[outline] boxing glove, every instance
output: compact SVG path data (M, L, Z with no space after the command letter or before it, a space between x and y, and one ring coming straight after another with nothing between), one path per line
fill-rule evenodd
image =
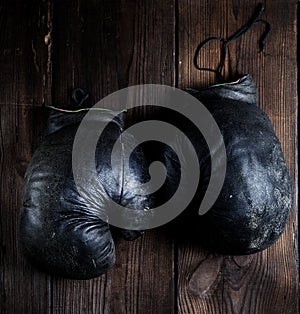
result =
M187 210L188 215L182 228L188 233L192 233L195 240L211 250L227 254L243 255L262 251L274 243L282 233L286 224L292 203L292 188L290 179L280 143L266 114L257 107L258 96L255 85L250 76L246 75L235 82L220 84L201 90L187 90L203 103L212 115L217 123L222 134L225 145L227 158L225 179L223 187L216 201L210 210L204 215L198 215L199 206L209 184L211 165L211 157L216 151L209 151L202 138L196 139L191 130L187 127L185 131L191 137L198 154L200 162L201 183L196 196ZM169 153L165 153L167 159Z
M29 165L24 179L23 200L20 228L20 239L23 251L29 260L37 267L49 273L73 279L87 279L99 276L112 267L115 261L115 249L110 227L105 218L105 210L111 201L127 206L132 209L143 209L149 205L146 198L141 196L136 197L130 187L148 178L143 165L143 158L141 150L136 149L130 161L135 165L129 176L123 177L123 159L122 151L114 163L115 169L112 173L110 156L114 144L119 141L122 148L129 150L133 150L135 146L134 137L127 133L120 136L123 129L123 112L108 124L98 142L95 153L95 166L98 177L98 186L93 186L89 181L82 181L81 186L81 194L75 182L72 167L72 150L77 129L85 114L80 113L63 113L52 110L48 120L47 136L44 141L35 152ZM89 128L100 127L112 119L112 113L100 111L91 118ZM123 230L123 235L128 239L133 239L140 235L140 231ZM90 130L86 130L87 137Z

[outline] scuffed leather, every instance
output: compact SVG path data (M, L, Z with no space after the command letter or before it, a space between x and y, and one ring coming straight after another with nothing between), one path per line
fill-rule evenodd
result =
M134 193L129 187L132 182L141 181L141 175L144 174L142 152L138 151L135 155L139 160L136 167L126 179L122 178L122 158L120 157L117 173L119 174L118 179L112 175L109 154L115 141L120 140L124 146L128 145L134 147L134 138L129 134L120 136L123 127L122 118L116 119L106 128L97 146L96 155L96 168L101 182L106 183L101 186L101 190L97 190L88 184L84 186L85 193L88 197L88 201L79 194L74 181L72 169L72 150L74 139L78 126L84 115L80 114L65 114L54 112L49 117L48 134L44 141L34 154L25 176L20 231L20 238L23 250L26 256L39 268L50 273L69 278L80 279L87 279L99 276L112 267L115 261L115 248L109 225L99 218L99 213L111 199L118 203L124 204L133 209L143 209L147 204L147 200L136 199ZM123 230L124 237L131 240L139 236L143 232L139 231ZM111 118L109 113L102 113L96 116L98 124Z
M198 91L194 90L189 91L206 106L216 121L221 131L225 143L227 158L226 178L221 192L213 207L203 216L196 215L195 211L199 206L201 199L200 195L204 193L209 181L209 175L207 171L202 172L202 181L199 194L192 206L195 210L191 210L193 218L188 219L192 222L197 240L209 249L227 254L235 254L240 255L254 253L265 249L274 243L283 232L292 204L292 189L290 179L280 143L266 114L257 107L258 96L255 85L250 76L246 74L236 83L217 85ZM201 145L197 145L201 160L206 162L208 169L210 160L210 152Z
M136 149L134 137L129 134L120 136L123 130L126 119L131 120L130 112L120 114L104 131L98 143L95 154L96 168L102 185L98 190L87 181L83 188L89 200L88 204L78 192L74 182L72 167L72 150L75 134L85 113L69 114L52 111L49 118L46 139L34 154L25 176L20 232L20 238L24 253L37 267L50 273L69 278L84 279L96 277L106 272L115 263L115 249L110 226L99 217L99 211L104 210L110 200L136 210L156 207L169 200L176 191L182 172L189 164L180 165L179 160L174 151L167 144L155 142L143 143ZM187 150L195 148L199 160L200 180L197 192L189 207L177 219L180 225L180 236L204 246L211 250L229 254L243 255L261 251L273 244L283 232L292 203L292 188L280 143L266 114L257 107L258 95L254 84L250 76L246 75L236 82L216 85L199 91L195 90L188 91L205 105L216 121L223 136L227 155L227 166L225 182L221 192L213 207L203 216L198 216L198 210L209 183L211 168L210 157L215 152L210 152L200 131L184 117L164 109L154 118L165 120L181 129L192 143L193 148L181 137L174 137L174 145L184 158ZM146 183L150 178L148 169L151 161L159 160L165 164L167 172L166 180L160 190L150 195L143 196L132 189L136 182ZM126 150L133 152L130 158L132 171L128 177L123 177L122 156L117 169L118 177L113 177L110 161L111 150L116 141L121 141ZM122 230L126 239L133 239L141 235L141 231ZM111 118L110 114L103 112L90 123L102 123Z

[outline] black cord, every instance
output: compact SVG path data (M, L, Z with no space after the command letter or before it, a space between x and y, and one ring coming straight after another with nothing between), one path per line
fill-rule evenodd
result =
M225 79L222 74L222 71L224 67L227 54L228 44L233 41L237 39L247 32L252 26L256 24L261 23L265 25L265 30L262 36L259 41L260 52L263 50L266 43L267 36L271 30L271 25L266 21L259 18L263 11L264 11L264 7L262 3L259 3L253 16L247 23L232 35L227 38L215 37L211 37L205 40L199 44L195 52L194 59L194 66L199 70L207 71L215 73L217 81L221 82L225 82ZM220 61L218 69L214 69L203 67L198 66L198 60L201 49L205 46L212 41L220 41L222 44L221 48Z
M81 88L76 88L78 89L74 89L72 93L72 100L75 102L76 106L80 107L89 97L89 93L84 90Z

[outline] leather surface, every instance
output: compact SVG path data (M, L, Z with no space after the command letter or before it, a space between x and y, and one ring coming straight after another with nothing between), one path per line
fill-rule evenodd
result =
M107 271L115 263L115 253L114 244L109 225L99 218L100 211L104 210L110 200L127 205L133 209L143 209L148 200L135 199L134 191L130 191L130 186L133 182L140 181L143 171L143 159L139 150L135 156L140 159L138 163L141 167L137 166L125 180L122 176L123 159L121 155L117 165L118 178L112 175L109 155L115 141L122 141L123 147L134 146L134 138L129 134L120 137L122 126L122 118L118 119L108 125L98 143L95 156L96 166L100 184L100 190L87 182L83 182L84 198L79 194L74 181L72 169L72 151L75 134L83 115L54 113L50 117L51 125L45 140L36 151L28 168L25 177L23 196L23 204L20 228L20 238L24 253L36 266L48 272L70 278L86 279L95 277ZM123 230L124 238L131 240L139 236L143 232L139 231ZM101 124L111 117L106 113L101 113L97 122Z
M257 105L258 95L254 84L250 76L246 75L237 82L233 84L216 85L200 91L191 91L193 95L201 101L208 109L216 121L222 133L226 148L227 160L226 176L222 191L213 207L203 216L196 215L193 209L189 211L194 217L189 219L193 224L194 235L200 243L209 249L227 254L235 254L240 255L258 252L268 247L276 241L283 232L292 203L292 190L291 183L280 143L266 114L259 109ZM198 146L202 160L208 163L210 158L208 150L203 150L202 146ZM208 183L209 175L206 171L202 177L201 191L203 195ZM201 200L198 195L191 206L196 208Z
M72 150L75 134L84 114L68 114L52 111L49 118L46 139L34 154L25 176L20 232L20 238L24 253L37 267L50 273L69 278L86 279L101 275L114 265L115 259L114 243L110 227L99 215L111 200L135 210L142 210L159 206L169 199L176 191L181 175L188 163L181 165L173 150L166 144L155 142L145 143L136 148L134 137L128 133L122 134L125 120L130 118L130 112L120 114L104 131L98 143L95 155L97 173L99 177L100 187L96 187L88 182L83 182L84 198L79 194L74 181L72 169ZM197 192L189 207L176 220L181 236L206 247L213 251L239 255L255 253L268 247L276 241L283 232L292 203L292 188L280 143L267 116L257 106L258 95L254 84L250 76L246 75L237 82L215 85L203 90L189 90L189 92L201 101L214 117L222 133L227 153L227 166L225 182L221 192L213 207L203 216L198 216L198 209L209 182L211 169L210 158L218 148L218 142L211 153L208 149L205 140L197 128L175 112L167 112L168 121L179 127L187 135L196 151L199 159L200 180ZM141 196L132 186L149 181L149 164L157 159L165 164L167 176L161 189L151 195ZM120 141L125 150L133 152L130 158L131 168L130 175L124 177L123 160L122 153L117 163L116 176L112 174L110 155L115 141ZM184 139L176 136L173 143L182 156L191 148ZM91 123L103 123L111 118L111 113L102 112ZM124 237L131 240L141 235L142 231L122 230Z

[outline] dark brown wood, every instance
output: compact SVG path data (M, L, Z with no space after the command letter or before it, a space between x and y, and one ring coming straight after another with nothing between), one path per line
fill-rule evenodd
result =
M31 158L33 151L40 141L42 137L44 126L42 107L47 101L49 97L49 83L50 78L47 72L48 62L48 50L43 38L48 31L48 1L1 1L0 8L0 113L0 248L0 313L48 313L51 291L50 282L48 276L35 270L22 256L18 242L18 234L19 214L22 203L21 201L23 178L27 166Z
M256 82L260 96L260 106L268 114L281 141L294 185L295 203L286 230L278 242L266 251L255 255L234 257L213 254L192 243L174 242L171 232L164 227L146 232L144 237L129 243L116 234L116 265L105 275L93 280L77 281L53 278L37 271L22 256L17 240L23 176L34 150L43 138L45 105L54 104L58 106L71 105L70 93L74 87L83 87L91 93L90 104L115 91L131 85L147 83L160 83L174 86L177 81L179 87L202 87L213 83L215 79L212 74L197 71L193 65L194 50L199 42L210 36L229 36L249 19L256 2L233 0L204 1L188 0L145 0L115 0L70 0L62 1L34 0L30 1L2 0L0 4L0 296L0 313L240 313L298 313L298 257L296 237L298 229L297 216L297 157L296 153L297 123L296 0L265 0L266 12L263 16L273 27L264 52L259 54L257 42L263 27L257 25L243 37L230 45L230 59L225 63L226 74L250 73ZM216 66L219 55L219 45L215 42L201 53L200 64ZM107 104L112 109L120 109L111 104Z
M297 132L297 93L296 60L296 21L297 3L293 1L265 1L266 12L263 17L270 22L273 28L263 53L258 53L259 48L257 43L263 28L257 25L240 39L230 45L230 57L226 64L226 77L232 71L233 75L248 73L252 75L257 85L260 97L259 105L269 116L273 124L275 131L282 143L285 156L294 184L295 201L286 230L278 242L264 252L246 257L212 256L200 248L183 243L179 243L178 263L179 267L178 292L178 301L179 313L298 313L298 301L297 228L297 177L295 140ZM179 87L199 87L206 86L214 80L213 74L198 71L192 66L193 55L198 43L210 36L228 37L248 21L255 7L255 3L244 1L179 1ZM219 46L212 45L201 53L201 64L214 66L219 58Z
M96 1L54 1L53 48L53 79L54 103L58 105L70 104L70 92L75 86L84 88L91 93L90 103L94 104L103 97L121 88L131 85L147 83L162 83L174 86L175 79L174 46L175 41L174 24L174 6L172 0L165 1ZM53 312L58 313L77 313L81 312L98 313L172 313L174 309L174 259L173 240L160 230L149 231L141 238L130 243L120 238L116 239L116 265L105 275L93 280L83 282L53 278ZM110 109L122 109L109 104Z

